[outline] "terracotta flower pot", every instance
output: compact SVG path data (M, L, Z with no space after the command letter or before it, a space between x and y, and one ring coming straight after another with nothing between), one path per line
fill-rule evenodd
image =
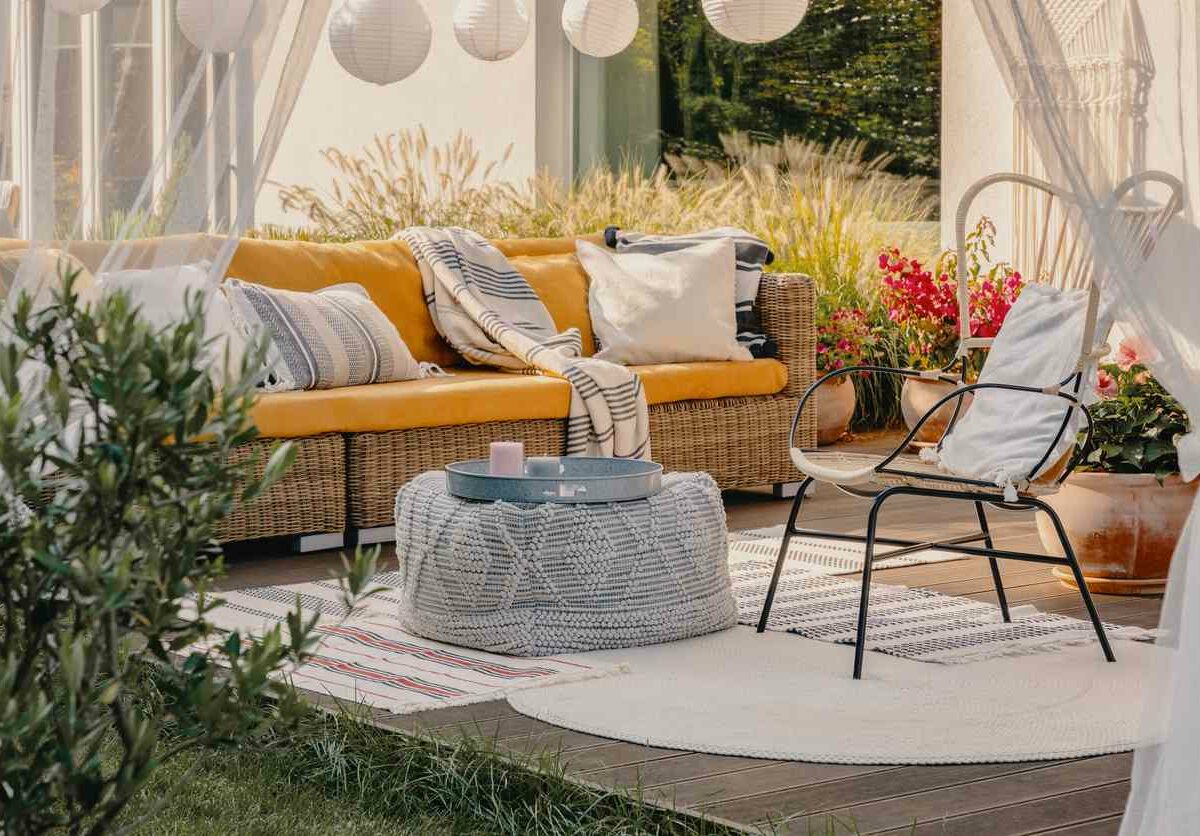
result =
M822 385L817 391L818 445L833 444L841 438L847 431L856 407L856 394L854 384L847 378L843 377Z
M1083 473L1071 474L1058 493L1045 498L1061 518L1090 590L1097 593L1120 594L1158 594L1164 590L1171 558L1196 495L1200 482L1185 483L1176 475L1168 477L1161 486L1151 474ZM1052 522L1039 512L1037 522L1040 537L1046 549L1053 554L1062 554ZM1064 567L1054 567L1054 573L1066 586L1075 587L1071 572Z
M906 426L911 430L926 413L942 398L949 394L956 386L943 381L914 378L906 378L901 391L901 409ZM923 426L913 441L925 444L936 444L941 438L954 414L955 401L950 401L941 407ZM973 396L969 394L963 399L963 412L969 409Z

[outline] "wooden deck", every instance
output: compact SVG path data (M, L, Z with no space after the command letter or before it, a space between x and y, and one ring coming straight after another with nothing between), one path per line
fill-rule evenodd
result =
M502 701L406 716L380 715L379 721L402 732L419 728L444 736L486 735L514 753L558 752L572 777L607 788L640 788L647 800L734 823L752 832L825 833L831 814L847 824L836 832L872 834L1055 834L1081 836L1116 833L1127 794L1131 755L1123 754L1057 762L936 766L847 766L774 761L681 752L614 741L563 729L519 715ZM919 586L994 602L995 597L986 561L972 560L878 572L878 582ZM1036 605L1040 610L1086 617L1078 594L1055 581L1045 566L1010 562L1002 567L1010 603ZM336 554L299 557L249 556L231 561L228 587L288 583L326 577L330 567L338 565ZM883 511L882 530L898 536L929 537L931 530L965 533L973 529L967 510L898 498ZM805 506L804 523L847 532L863 530L865 504L826 490ZM730 493L725 497L731 530L780 524L788 506L766 494ZM1106 621L1152 627L1157 623L1159 599L1098 596L1097 605ZM1035 550L1041 549L1029 515L990 513L998 545ZM902 711L903 705L880 709Z

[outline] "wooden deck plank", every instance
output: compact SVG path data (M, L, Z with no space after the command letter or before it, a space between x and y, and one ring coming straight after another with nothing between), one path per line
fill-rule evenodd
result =
M470 723L483 725L504 718L523 717L505 700L495 700L467 705L444 708L403 715L389 715L381 721L391 727L401 731L416 732L434 732L442 728L455 727Z
M897 770L895 766L872 766L821 764L792 761L753 768L726 775L710 776L677 783L659 788L669 790L679 807L706 808L718 803L732 802L738 799L756 797L774 792L816 787L851 778L867 776ZM738 818L734 820L754 821L754 818Z
M674 756L650 761L619 766L608 766L580 773L583 777L606 786L638 786L649 788L675 784L699 778L710 778L769 765L781 765L782 761L769 761L735 756L698 753L682 753Z
M739 821L763 821L844 810L855 805L972 783L1006 774L1044 770L1050 763L1021 764L977 764L934 766L917 766L885 768L868 774L814 785L802 785L771 792L754 792L741 797L704 807L716 815Z
M1064 827L1057 827L1037 831L1037 836L1118 836L1120 830L1123 810L1116 815Z
M895 797L867 803L856 803L833 812L852 818L862 834L875 833L910 826L914 820L922 824L935 821L941 823L948 819L1058 796L1081 790L1128 781L1133 756L1126 753L1073 761L1031 770L1021 770L924 792L899 794Z
M925 822L914 828L910 825L877 832L882 836L967 836L1024 836L1028 834L1045 833L1045 821L1071 822L1070 829L1077 832L1115 832L1119 827L1119 815L1123 812L1129 789L1129 781L1117 781L1109 784L991 808L968 815L947 817ZM1061 833L1063 829L1057 828L1052 832ZM872 831L860 830L865 836Z

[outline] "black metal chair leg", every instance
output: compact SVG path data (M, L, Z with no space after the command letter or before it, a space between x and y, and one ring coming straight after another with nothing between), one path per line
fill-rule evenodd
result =
M862 586L856 634L853 670L853 678L857 680L861 679L865 650L870 588L874 557L876 531L879 511L891 492L885 490L875 498L868 516L862 576Z
M1038 508L1045 513L1053 523L1065 557L1072 572L1106 659L1110 663L1116 660L1104 627L1087 586L1076 556L1057 513L1045 502L1037 502Z
M756 631L760 633L765 631L773 602L786 558L791 539L795 530L795 525L801 506L809 488L814 480L809 476L802 482L796 495L789 515L781 545Z
M997 559L992 556L989 560L993 580L1004 622L1010 623L1011 619L1009 607ZM976 500L975 504L981 532L984 536L984 544L987 549L994 549L993 542L982 502Z

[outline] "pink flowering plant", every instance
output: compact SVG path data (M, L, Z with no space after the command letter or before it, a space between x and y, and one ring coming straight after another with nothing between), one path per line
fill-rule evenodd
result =
M1168 476L1180 472L1175 444L1177 438L1188 431L1188 416L1181 406L1150 373L1145 359L1153 356L1152 349L1134 339L1127 339L1118 346L1113 363L1102 364L1098 372L1095 391L1100 400L1089 407L1093 423L1092 446L1080 466L1081 470L1128 474L1153 473L1161 482Z
M953 362L959 336L959 309L956 253L945 251L930 269L916 259L906 257L895 247L881 253L878 262L881 279L881 298L890 320L901 329L907 348L909 366L918 369L941 369ZM965 252L968 263L970 334L979 337L995 337L1020 293L1023 283L1022 275L1006 262L992 263L991 256L997 230L986 216L967 237Z
M868 363L877 341L865 311L858 308L841 308L824 313L820 318L817 330L817 368L820 373L826 373L844 368Z

